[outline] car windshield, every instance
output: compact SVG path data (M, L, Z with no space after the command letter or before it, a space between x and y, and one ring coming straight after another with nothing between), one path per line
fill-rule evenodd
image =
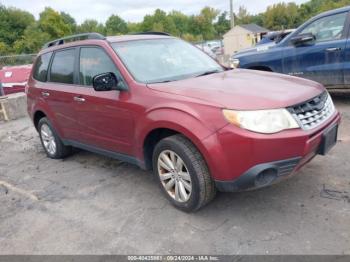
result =
M167 39L163 39L141 40L113 43L112 46L125 65L136 80L140 82L149 84L154 83L175 81L192 77L204 75L224 71L224 68L202 51L188 43L178 39L171 38Z

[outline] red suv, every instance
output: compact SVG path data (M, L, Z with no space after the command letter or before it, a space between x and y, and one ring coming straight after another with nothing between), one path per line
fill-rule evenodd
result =
M322 85L308 80L272 73L237 69L233 70L223 67L199 49L177 38L156 33L110 37L106 37L93 33L64 38L48 43L38 55L29 80L27 89L28 111L38 132L48 157L56 159L65 157L71 153L72 146L112 157L137 165L144 169L153 170L158 182L168 199L177 207L185 211L197 210L213 199L217 190L227 192L249 190L270 185L288 177L318 154L325 155L336 142L340 116L334 106L331 98Z

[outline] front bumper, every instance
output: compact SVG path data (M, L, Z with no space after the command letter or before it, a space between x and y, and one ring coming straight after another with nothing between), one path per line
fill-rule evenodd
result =
M237 127L233 125L228 125L213 135L205 139L204 143L209 157L206 159L213 178L219 191L230 192L250 190L267 186L276 183L297 171L319 153L320 147L323 137L324 132L331 127L340 123L340 115L337 111L330 119L315 130L306 131L301 129L289 130L271 135L257 134Z
M261 164L259 164L251 168L236 180L232 181L215 181L216 186L219 191L224 192L231 192L246 191L260 188L265 187L278 182L284 179L285 177L290 175L297 166L301 159L301 157L297 157L291 159Z

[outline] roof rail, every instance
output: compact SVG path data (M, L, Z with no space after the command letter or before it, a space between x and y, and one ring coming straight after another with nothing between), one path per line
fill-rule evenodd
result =
M47 43L43 46L43 49L48 48L53 46L62 45L69 42L79 41L80 40L93 39L104 40L105 38L104 36L98 33L81 33L83 34L78 34L65 37L51 41Z
M168 36L172 36L168 33L164 32L148 31L150 32L144 32L132 33L132 35L159 35Z

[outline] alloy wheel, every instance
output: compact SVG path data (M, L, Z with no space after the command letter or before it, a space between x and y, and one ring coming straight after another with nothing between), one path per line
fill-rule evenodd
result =
M40 132L43 143L44 146L47 152L51 155L55 155L56 153L57 147L56 143L55 138L51 129L47 124L43 124L41 127L41 128Z
M181 157L174 152L170 150L165 150L160 153L158 159L157 163L158 169L158 173L162 184L167 193L174 199L179 202L187 202L191 196L192 188L192 183L190 175L188 169L185 164Z

